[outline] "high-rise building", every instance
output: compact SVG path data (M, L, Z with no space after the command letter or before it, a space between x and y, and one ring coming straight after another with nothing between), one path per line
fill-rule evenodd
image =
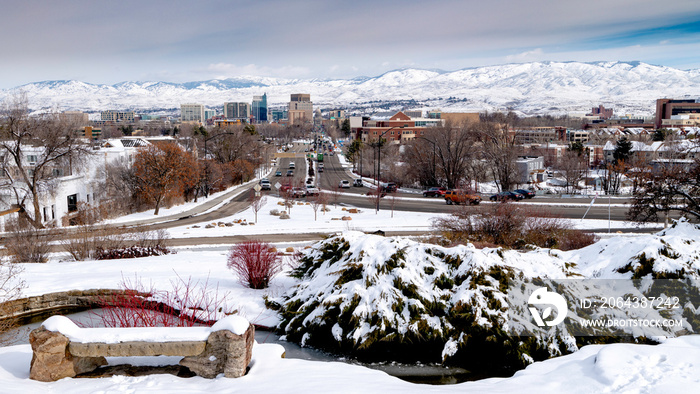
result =
M201 104L181 104L181 122L202 122L205 120L204 113L204 106Z
M246 119L246 121L250 118L251 114L251 107L249 103L241 102L226 102L223 107L224 113L224 117L227 119Z
M267 98L266 93L261 96L254 96L252 103L252 115L255 119L255 121L260 122L267 122L268 118L268 113Z
M664 119L672 119L672 116L683 114L695 114L700 113L700 99L697 100L693 99L658 99L656 106L655 128L661 128Z
M289 104L288 117L290 125L301 122L311 122L313 119L313 104L310 99L310 94L291 94L291 98Z
M109 110L105 111L101 111L101 120L107 122L134 122L134 112L119 111L113 110Z

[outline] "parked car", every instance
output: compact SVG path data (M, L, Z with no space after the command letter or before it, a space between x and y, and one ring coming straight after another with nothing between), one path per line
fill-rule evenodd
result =
M275 174L276 177L282 176L282 172L280 171L276 171Z
M423 196L426 197L444 197L445 193L446 193L447 189L442 187L433 187L423 192Z
M454 189L450 189L445 192L444 197L446 204L450 205L454 204L458 204L467 203L470 205L478 205L482 200L479 195L466 190Z
M341 180L339 183L339 188L350 188L350 182L347 180Z
M364 186L363 182L361 178L357 178L353 180L353 187L362 187Z
M259 185L261 186L261 190L271 190L271 185L269 180L265 178L260 180Z
M529 199L533 198L536 195L534 191L530 190L522 189L517 189L513 191L524 196L524 198Z
M297 187L293 187L289 192L292 198L298 198L306 196L306 190L303 188Z
M525 198L524 197L523 195L515 192L509 191L504 191L490 196L490 200L493 201L519 201Z
M306 196L312 196L319 195L320 191L318 188L313 185L309 184L310 185L306 185Z
M290 170L287 171L286 176L288 176L289 177L294 175L294 171L290 169Z

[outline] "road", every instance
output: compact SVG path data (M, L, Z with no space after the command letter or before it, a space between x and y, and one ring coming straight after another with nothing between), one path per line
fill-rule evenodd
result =
M591 206L591 198L568 198L539 196L534 199L516 203L528 207L534 214L571 219L581 219L586 213L586 219L613 220L618 221L626 219L627 207L623 205L628 201L623 198L597 198ZM213 201L182 214L152 219L131 224L145 225L149 229L164 229L206 222L215 222L247 209L254 182L238 187ZM352 182L355 176L342 167L337 156L324 155L324 172L316 172L316 183L321 189L329 192L332 199L337 198L339 203L369 209L375 209L375 202L366 195L371 187L352 187L345 189L338 189L338 182L344 179ZM494 203L487 201L478 206L469 206L447 205L441 198L425 198L420 194L400 191L380 200L379 210L411 211L433 213L450 213L465 209L475 212L482 212L492 207ZM262 193L273 195L279 195L274 185L278 183L302 187L305 183L307 166L303 151L305 144L295 144L296 154L292 152L278 159L269 176L273 189ZM228 237L176 239L170 240L171 245L189 245L227 243L234 243L247 239L246 235ZM294 241L321 239L325 234L281 234L265 236L271 241L287 240ZM290 161L295 163L294 176L286 176ZM228 202L215 209L211 208L225 200ZM275 171L281 171L282 176L275 176ZM598 231L608 231L606 226ZM415 232L393 234L414 234ZM487 200L489 196L481 196Z

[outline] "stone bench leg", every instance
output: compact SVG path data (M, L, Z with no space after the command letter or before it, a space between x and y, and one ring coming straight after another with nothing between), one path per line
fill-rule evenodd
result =
M219 374L223 373L226 378L237 378L245 375L247 367L251 360L252 356L252 349L254 341L254 327L252 323L243 335L237 335L227 330L217 331L210 334L205 349L200 355L184 357L180 362L181 365L186 367L199 376L206 378L214 378Z
M69 342L68 338L59 333L46 330L42 328L34 330L30 333L30 342L33 352L30 370L30 379L47 382L54 381L67 377L74 377L78 374L92 371L98 367L107 364L105 357L76 357L71 355L68 349Z

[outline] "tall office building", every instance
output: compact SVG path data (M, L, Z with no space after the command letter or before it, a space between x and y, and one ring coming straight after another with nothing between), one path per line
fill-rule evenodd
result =
M267 98L266 93L261 96L254 96L252 103L252 114L255 119L255 121L260 122L267 122L268 118L268 113Z
M313 104L310 99L310 94L291 94L291 98L289 104L288 117L290 125L291 124L302 122L311 122L313 119Z
M204 106L201 104L181 104L181 122L202 122L205 120L204 115Z
M223 107L224 113L224 117L227 119L244 119L248 120L251 115L251 107L249 103L241 102L226 102Z

